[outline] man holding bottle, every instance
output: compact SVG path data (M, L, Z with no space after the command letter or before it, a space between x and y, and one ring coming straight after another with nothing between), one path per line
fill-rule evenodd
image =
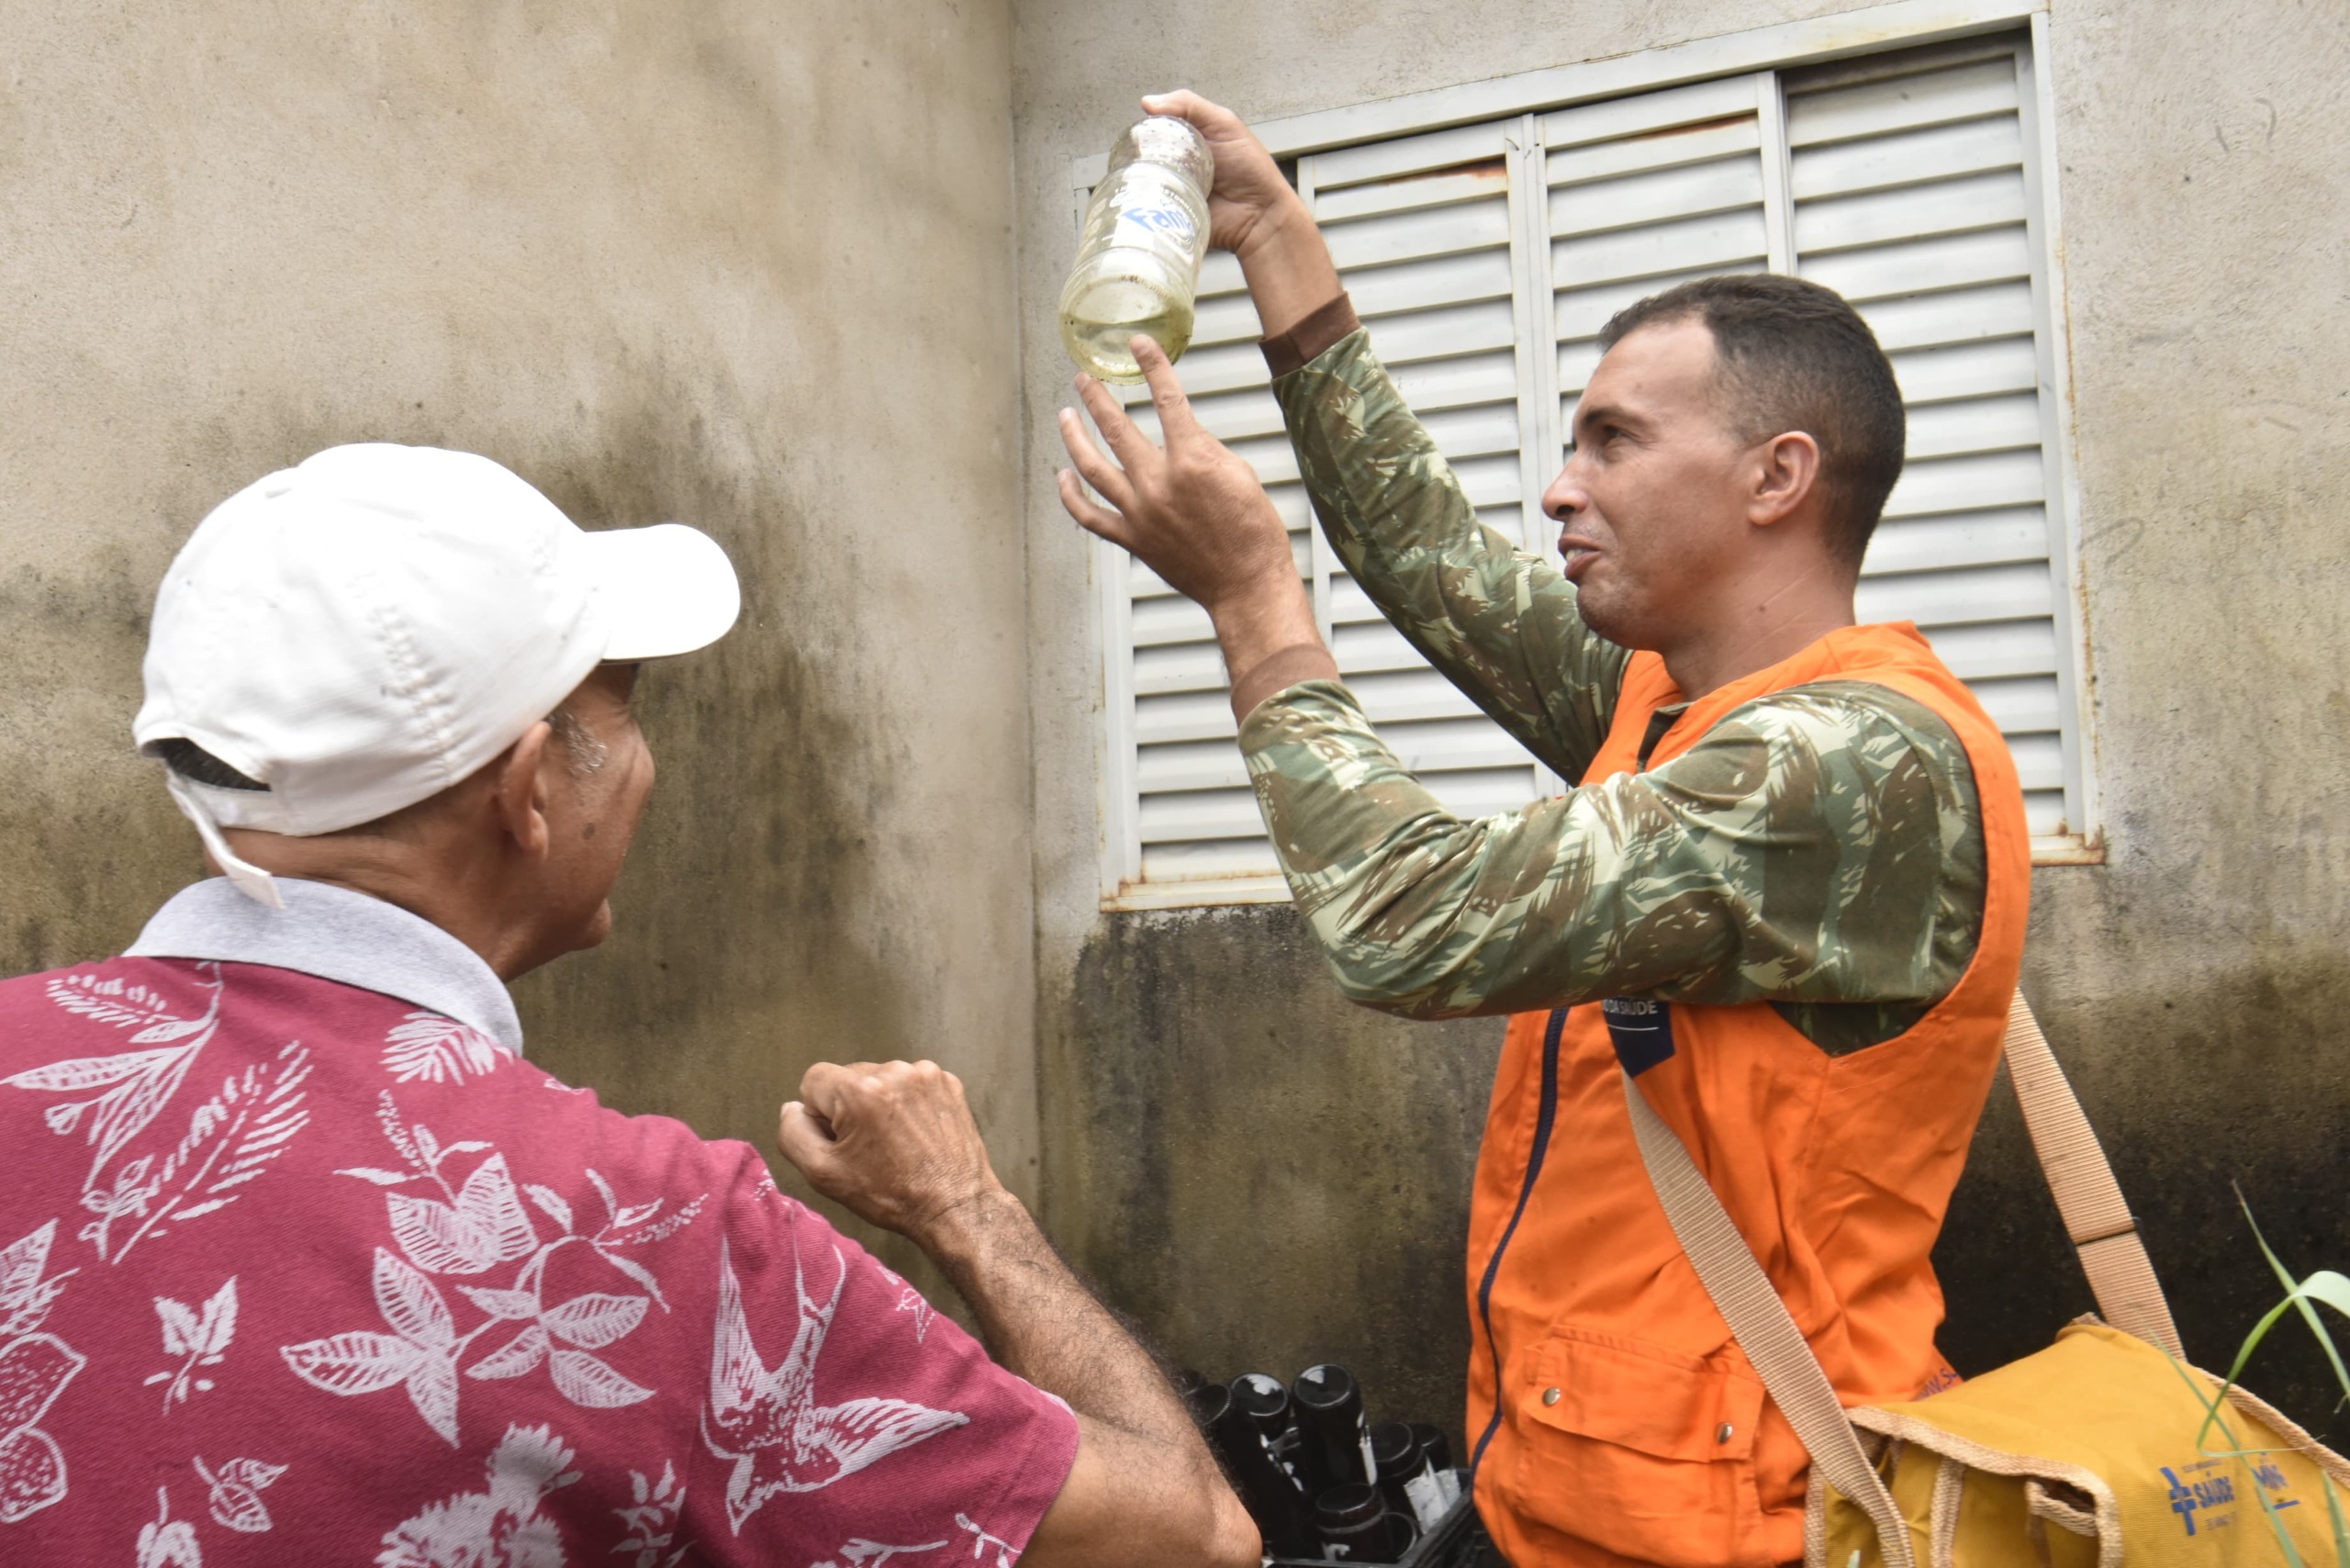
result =
M1276 391L1322 526L1356 578L1421 653L1577 790L1483 822L1454 818L1399 765L1336 675L1274 509L1247 465L1200 430L1162 353L1138 339L1167 447L1153 447L1097 383L1079 383L1111 457L1065 412L1064 505L1209 610L1230 673L1240 745L1305 924L1351 1000L1416 1018L1513 1014L1481 1151L1471 1226L1470 1461L1482 1515L1515 1563L1746 1565L1799 1558L1807 1457L1684 1260L1642 1170L1623 1097L1624 1073L1690 1148L1847 1403L1909 1398L1952 1375L1932 1345L1942 1303L1928 1257L1993 1073L2020 955L2030 864L2020 791L1999 731L1911 627L1855 625L1858 564L1902 462L1903 412L1890 368L1860 317L1828 290L1784 277L1704 279L1631 306L1611 323L1544 511L1561 525L1560 567L1482 529L1446 465L1371 351L1309 211L1238 118L1186 92L1144 101L1192 122L1215 151L1211 242L1237 253L1260 317Z

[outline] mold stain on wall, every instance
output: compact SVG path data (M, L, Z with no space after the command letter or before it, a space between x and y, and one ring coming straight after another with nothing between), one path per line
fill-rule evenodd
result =
M1471 1163L1501 1039L1498 1021L1408 1025L1341 1003L1289 907L1109 916L1082 955L1061 1031L1046 1035L1044 1067L1047 1220L1065 1250L1173 1360L1219 1378L1255 1369L1288 1377L1316 1361L1339 1361L1361 1377L1375 1416L1438 1421L1458 1437L1469 1329L1462 1279Z
M1181 914L1109 916L1084 951L1059 1036L1047 1037L1045 1109L1048 1213L1065 1248L1173 1359L1217 1375L1260 1366L1282 1374L1327 1358L1353 1366L1377 1394L1458 1429L1472 1351L1463 1257L1469 1184L1501 1034L1498 1019L1415 1025L1341 1002L1291 908L1262 906ZM2272 1246L2302 1272L2350 1263L2350 1201L2333 1176L2350 1163L2340 1058L2350 1012L2350 959L2323 950L2272 953L2259 968L2140 998L2085 1002L2043 970L2025 979L2132 1204L2193 1359L2223 1371L2243 1335L2279 1294L2236 1201L2241 1190ZM1934 1257L1949 1312L1940 1345L1963 1374L1976 1374L2043 1347L2067 1320L2094 1307L2003 1078L1993 1092ZM2289 1323L2251 1362L2246 1383L2319 1434L2350 1429L2322 1353Z

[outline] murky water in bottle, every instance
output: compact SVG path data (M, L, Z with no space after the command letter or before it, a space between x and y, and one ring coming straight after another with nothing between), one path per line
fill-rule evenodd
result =
M1066 345L1081 370L1107 383L1135 384L1145 379L1128 344L1138 334L1155 339L1173 362L1189 345L1194 326L1192 301L1185 296L1169 298L1164 290L1138 278L1108 278L1095 282L1066 308L1062 324Z

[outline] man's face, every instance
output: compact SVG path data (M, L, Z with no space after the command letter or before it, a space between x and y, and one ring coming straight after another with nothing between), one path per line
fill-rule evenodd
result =
M560 734L551 738L543 763L551 846L544 869L550 921L560 952L595 946L610 934L612 918L608 898L620 874L655 778L654 760L630 705L639 669L634 664L599 666L563 704L593 741L593 756L582 758Z
M1581 612L1594 631L1622 646L1660 650L1674 647L1692 621L1700 618L1745 536L1751 450L1727 428L1717 401L1718 365L1711 330L1699 319L1641 326L1618 342L1595 371L1575 411L1569 463L1543 496L1544 513L1561 524L1560 544L1566 574L1578 587Z

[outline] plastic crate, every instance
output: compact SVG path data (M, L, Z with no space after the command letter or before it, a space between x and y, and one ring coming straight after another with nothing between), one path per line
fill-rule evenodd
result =
M1393 1568L1480 1568L1481 1563L1501 1567L1478 1518L1464 1471L1455 1470L1452 1473L1460 1484L1460 1495L1434 1526L1425 1531ZM1274 1557L1267 1560L1275 1568L1328 1568L1332 1562L1346 1562L1349 1559Z

